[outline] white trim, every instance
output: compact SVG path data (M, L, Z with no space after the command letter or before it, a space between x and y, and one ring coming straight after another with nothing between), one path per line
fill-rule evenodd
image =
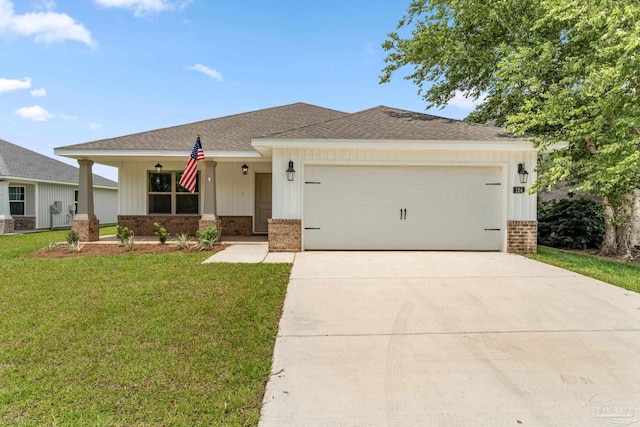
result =
M20 177L7 176L3 176L1 180L6 180L15 183L25 183L23 184L40 183L71 186L78 186L78 182L73 183L69 182L56 181L40 179L35 179ZM116 191L118 191L118 187L113 187L93 184L93 188L98 188Z
M115 157L161 157L159 158L174 157L184 159L189 157L191 151L183 150L127 150L89 149L54 148L54 154L66 157L75 158ZM259 152L243 151L205 151L205 158L220 157L229 157L233 158L244 157L249 158L262 157Z
M410 150L415 149L425 150L485 151L537 151L530 141L509 139L503 142L495 141L464 141L454 140L450 141L436 140L345 140L311 139L283 140L264 138L254 138L251 145L257 149L262 148L268 150L275 148L289 149L294 148L338 149L371 149L394 150Z

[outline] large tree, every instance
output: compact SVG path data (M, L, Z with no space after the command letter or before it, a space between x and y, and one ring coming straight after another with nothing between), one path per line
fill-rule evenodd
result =
M533 189L551 188L561 180L602 200L605 212L606 231L602 251L608 254L629 255L634 190L640 188L640 3L635 1L605 0L498 0L491 2L472 0L414 0L395 32L390 34L382 47L389 52L380 82L388 82L394 73L410 69L405 78L414 81L429 106L444 106L458 91L475 98L483 97L483 101L467 119L478 122L488 122L503 126L518 135L531 134L538 150L551 153L539 166L540 176Z

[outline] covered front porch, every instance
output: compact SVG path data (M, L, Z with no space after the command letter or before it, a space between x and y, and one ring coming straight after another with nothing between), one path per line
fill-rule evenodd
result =
M241 237L264 236L265 241L268 234L268 221L271 216L271 161L253 158L233 158L207 159L198 162L196 187L193 193L178 185L186 163L183 157L156 155L149 161L150 156L139 157L103 158L96 156L90 159L78 158L79 170L78 212L71 226L83 241L97 241L99 223L94 213L91 173L94 162L117 167L119 184L117 224L129 228L138 236L153 236L156 222L162 225L171 236L183 233L193 236L197 231L213 226L219 229L223 238L235 236Z

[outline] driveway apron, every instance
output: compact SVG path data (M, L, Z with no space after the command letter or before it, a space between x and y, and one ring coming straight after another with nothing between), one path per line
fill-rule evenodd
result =
M272 370L264 398L260 426L478 426L627 425L640 424L640 294L616 287L516 255L491 252L304 252L296 256L276 342Z

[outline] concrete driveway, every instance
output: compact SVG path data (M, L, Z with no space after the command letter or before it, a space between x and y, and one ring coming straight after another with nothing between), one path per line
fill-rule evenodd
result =
M500 253L425 252L304 252L296 256L278 334L271 377L266 390L260 426L481 426L640 425L640 295L588 278L515 255Z

